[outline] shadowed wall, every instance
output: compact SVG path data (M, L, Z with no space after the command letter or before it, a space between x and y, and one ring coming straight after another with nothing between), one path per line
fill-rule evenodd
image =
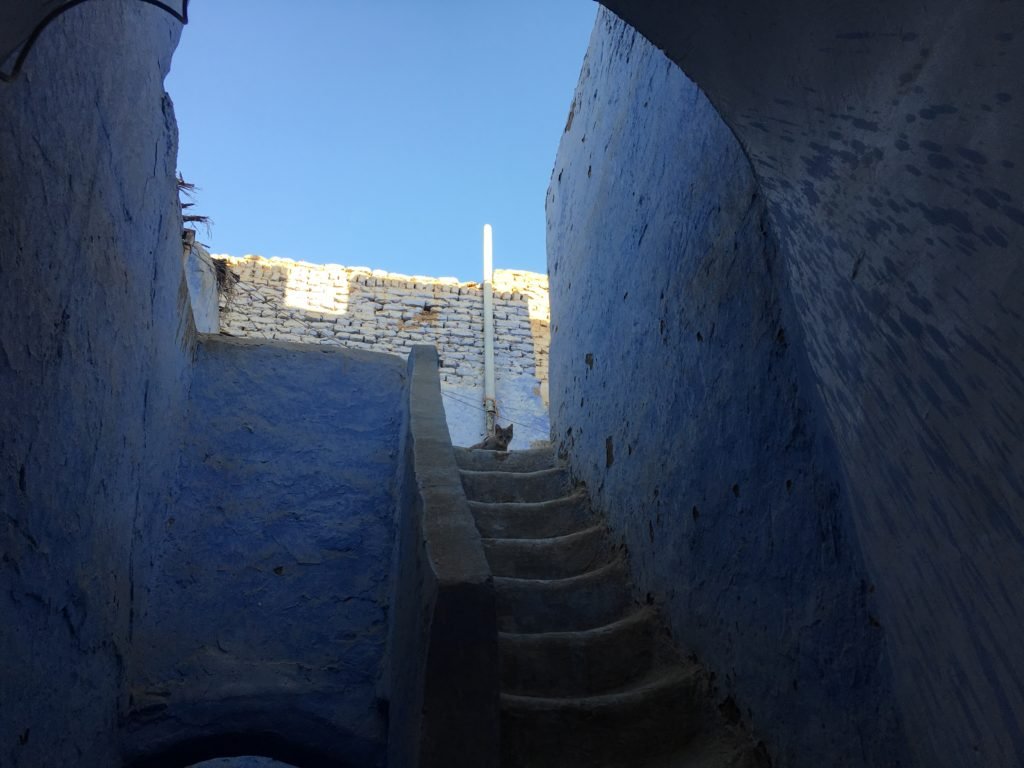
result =
M552 419L561 450L628 546L640 598L657 597L678 640L695 652L716 674L718 702L752 724L782 766L892 765L900 759L899 725L891 700L882 633L874 624L861 554L840 489L838 468L829 441L816 433L813 406L783 315L787 295L776 279L782 265L768 233L766 205L741 147L696 86L647 41L607 11L598 18L548 192L550 278L552 293Z
M126 705L125 661L134 631L132 605L139 568L147 561L150 524L165 503L182 439L182 420L194 341L182 271L181 223L175 189L176 127L162 84L181 26L167 14L133 0L107 0L74 7L50 25L34 47L17 82L0 85L0 431L0 660L0 764L7 766L116 766L118 710Z
M812 426L835 445L847 526L857 533L891 661L895 697L919 762L943 765L1009 765L1024 748L1024 684L1019 675L1024 616L1015 597L1024 586L1024 535L1017 511L1024 507L1020 468L1024 452L1024 322L1024 273L1018 256L1024 231L1021 127L1024 12L1018 3L876 2L823 5L800 0L779 4L610 0L606 4L667 53L704 91L749 156L767 212L767 229L779 252L773 276L788 344L794 349ZM577 220L578 234L591 224Z
M376 700L386 634L395 507L394 486L405 393L404 363L386 354L282 342L202 336L188 406L187 433L172 507L159 520L153 568L138 589L131 681L132 706L125 733L130 755L155 753L178 742L249 730L364 766L383 764L386 722Z

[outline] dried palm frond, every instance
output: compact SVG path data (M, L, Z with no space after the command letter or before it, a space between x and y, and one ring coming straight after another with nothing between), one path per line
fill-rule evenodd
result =
M205 229L208 238L211 232L212 221L209 216L194 214L185 214L185 210L194 206L194 202L186 202L181 199L183 195L190 200L194 199L197 189L196 185L185 180L179 170L176 181L179 201L182 212L182 219L185 224L195 224L202 225ZM183 239L190 243L195 241L195 227L186 227L186 231L191 232L190 236L183 235Z

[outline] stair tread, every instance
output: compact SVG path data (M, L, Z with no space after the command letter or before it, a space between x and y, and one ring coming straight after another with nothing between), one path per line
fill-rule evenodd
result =
M493 575L502 577L548 579L563 578L584 573L609 562L615 557L618 550L611 544L603 525L594 525L580 530L573 530L566 533L534 528L533 533L558 534L551 536L498 536L482 537L483 547ZM521 534L530 531L514 531Z
M500 470L477 470L459 469L460 475L467 499L494 502L535 502L548 500L564 496L569 490L569 473L564 467L555 467L533 471L516 473Z
M560 642L596 638L614 632L632 625L656 620L656 613L649 606L640 606L634 611L615 621L595 627L579 630L564 630L540 632L511 632L503 631L499 632L499 641L531 643Z
M620 555L596 568L574 576L555 578L525 578L505 576L493 576L495 585L504 584L517 587L534 586L540 590L558 590L570 588L576 585L583 585L589 582L596 581L616 570L622 571L623 583L628 580L625 572L626 566L624 558Z
M483 538L550 538L580 531L593 526L595 522L586 492L577 492L542 501L522 502L509 502L467 501Z
M677 662L679 656L667 648L660 634L655 612L646 605L629 613L621 619L585 629L530 632L499 632L498 640L501 663L502 690L508 693L542 697L593 695L613 691L643 676L660 663Z
M604 566L576 576L554 579L527 579L511 577L493 577L496 600L499 631L516 632L537 632L585 629L605 625L629 613L634 603L626 575L624 560L621 556Z
M595 535L603 534L606 526L598 524L568 533L555 536L534 538L530 537L481 537L485 543L490 543L511 545L520 543L525 547L535 547L554 546L569 543Z
M492 469L514 474L556 467L556 461L553 449L549 446L513 451L500 451L455 447L456 464L462 469L476 470L483 469L489 465Z
M570 503L574 503L585 500L587 496L586 491L576 490L554 498L536 501L487 501L467 499L470 506L490 509L500 507L508 507L510 512L526 511Z
M460 468L459 472L464 476L483 478L487 476L499 477L502 479L509 477L513 477L517 479L528 479L533 477L537 478L567 473L563 467L551 467L537 470L522 472L514 472L503 470L482 470L464 469Z
M737 727L720 724L703 731L682 748L670 754L657 757L644 762L641 768L770 768L771 762L759 754L757 746L748 735Z
M647 698L683 685L700 685L704 683L704 671L697 665L685 663L673 663L655 667L647 674L617 689L597 694L578 696L536 696L521 694L501 693L501 708L538 712L556 710L595 711L628 706L635 703L641 703Z

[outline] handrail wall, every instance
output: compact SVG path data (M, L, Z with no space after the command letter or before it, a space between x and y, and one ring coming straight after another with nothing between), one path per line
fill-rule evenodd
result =
M397 481L398 532L386 683L389 693L389 765L417 768L465 766L469 768L497 768L499 752L499 674L494 585L482 542L465 497L448 430L441 398L437 352L431 345L414 346L408 359L409 400Z

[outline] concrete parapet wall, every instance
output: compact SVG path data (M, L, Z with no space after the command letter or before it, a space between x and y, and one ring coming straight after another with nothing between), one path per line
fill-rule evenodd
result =
M220 331L231 335L343 346L407 356L413 344L433 344L439 351L442 388L453 443L464 445L474 443L483 437L483 348L482 285L449 277L409 276L361 267L309 264L279 258L214 256L224 269L220 289ZM500 422L514 421L518 426L513 447L523 447L548 437L547 407L549 330L548 283L546 275L516 270L494 270L496 387Z
M407 421L403 430L397 485L398 534L393 565L393 599L390 613L386 682L389 704L388 764L416 768L459 766L491 768L499 764L499 672L494 584L480 535L468 506L442 410L436 355L432 348L421 346L410 351Z

